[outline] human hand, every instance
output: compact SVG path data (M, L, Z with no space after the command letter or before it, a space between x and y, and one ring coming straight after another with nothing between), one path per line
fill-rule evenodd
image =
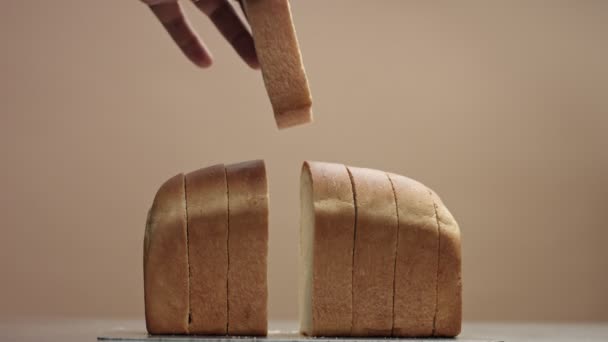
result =
M200 67L209 67L212 63L212 56L204 43L193 30L184 14L180 3L176 0L140 0L147 4L185 55L195 64ZM191 0L201 11L207 15L226 39L245 62L252 68L257 69L259 65L252 37L228 0Z

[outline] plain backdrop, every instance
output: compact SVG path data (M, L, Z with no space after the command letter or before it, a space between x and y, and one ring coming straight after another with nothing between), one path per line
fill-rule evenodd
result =
M269 311L273 319L296 319L300 168L303 160L331 161L395 172L418 179L439 193L461 225L463 241L464 316L466 320L608 320L608 1L332 1L292 0L292 9L314 101L315 123L278 132L260 73L247 68L207 19L189 3L184 4L191 19L216 57L212 69L197 69L185 59L147 8L136 0L70 0L40 1L3 0L0 15L0 315L68 315L143 318L142 250L145 216L158 186L172 175L210 165L260 158L267 160L270 188Z

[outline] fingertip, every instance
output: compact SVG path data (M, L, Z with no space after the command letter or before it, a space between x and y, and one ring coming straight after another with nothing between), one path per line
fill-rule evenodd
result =
M193 42L186 47L183 48L184 52L189 59L197 66L201 68L206 68L210 67L213 63L213 59L211 55L199 40L195 41L197 42Z
M213 62L214 61L210 58L206 58L204 59L200 59L193 62L199 67L202 68L208 68L212 66Z
M255 70L259 70L260 69L260 65L258 59L256 58L248 58L246 61L249 67Z
M208 56L196 56L190 55L188 56L191 62L198 67L203 68L208 68L213 65L213 60Z
M249 67L256 70L260 68L260 65L253 39L249 33L245 31L242 31L241 34L231 40L231 43L237 52Z

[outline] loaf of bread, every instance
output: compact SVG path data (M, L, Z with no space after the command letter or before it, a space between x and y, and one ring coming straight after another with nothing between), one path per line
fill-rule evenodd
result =
M267 335L267 284L268 218L268 194L264 161L252 161L225 166L217 165L195 171L186 175L181 174L166 181L158 191L148 215L144 241L144 282L146 323L149 334L246 335Z
M245 12L251 27L256 51L260 64L264 81L274 113L277 125L280 129L312 122L312 100L293 24L288 0L243 0Z
M462 305L460 231L456 221L436 194L422 184L406 177L380 171L319 162L304 162L301 181L301 224L300 317L302 333L312 336L343 336L452 337L460 334ZM346 168L352 185L348 187L343 174ZM351 203L354 204L355 220L348 219L352 216ZM348 251L353 254L349 264L347 256ZM349 189L353 195L353 203L349 199ZM352 270L352 278L346 273ZM350 296L351 305L346 304ZM349 333L349 313L351 324ZM348 236L352 231L353 239Z
M406 177L380 171L321 162L304 162L301 175L300 310L301 333L311 336L344 336L453 337L461 332L462 300L460 231L458 225L437 194L422 184ZM243 335L266 336L267 325L268 187L264 162L257 160L225 166L218 165L170 178L158 190L147 218L144 241L144 285L146 324L149 334Z
M355 209L352 187L348 171L344 165L318 162L305 162L302 168L301 183L300 272L299 303L301 332L310 336L350 336L352 321L352 265L354 238Z

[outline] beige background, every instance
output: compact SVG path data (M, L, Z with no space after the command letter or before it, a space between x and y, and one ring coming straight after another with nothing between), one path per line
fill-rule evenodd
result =
M465 320L608 320L608 151L608 1L329 1L293 0L292 6L313 94L316 119L314 125L277 132L260 74L247 68L204 17L187 4L189 15L213 51L217 61L211 70L197 70L178 51L147 9L135 0L3 1L0 17L0 211L2 234L0 241L0 315L143 316L142 245L145 215L157 187L173 174L217 163L264 158L268 165L271 191L270 308L271 318L296 318L299 168L304 159L332 161L393 171L418 179L438 191L459 221L463 233Z

